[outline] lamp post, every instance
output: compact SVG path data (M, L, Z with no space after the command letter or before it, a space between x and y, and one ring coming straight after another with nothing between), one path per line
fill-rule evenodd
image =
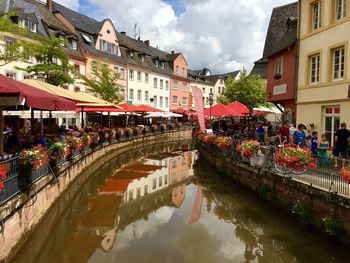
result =
M214 102L213 95L214 95L212 91L211 90L209 94L209 98L210 112L210 124L211 122L212 117L211 110L212 106Z

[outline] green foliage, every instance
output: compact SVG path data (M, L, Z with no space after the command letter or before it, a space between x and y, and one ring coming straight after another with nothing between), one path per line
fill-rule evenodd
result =
M257 190L258 194L263 198L267 200L270 200L272 195L272 193L271 189L268 185L264 184L263 184L259 186L258 185Z
M28 73L33 76L40 76L45 78L48 83L58 86L67 83L73 83L74 81L72 77L68 74L74 69L68 64L68 57L65 51L61 45L63 41L58 38L49 38L37 36L36 37L37 42L33 43L30 49L32 54L36 58L37 62L35 65L22 69Z
M34 41L30 41L27 37L31 34L27 30L12 22L9 17L15 15L16 10L9 12L0 12L0 32L1 32L0 36L1 40L11 44L3 45L0 51L0 66L3 66L11 62L16 61L25 61L29 59L31 47Z
M107 64L96 63L92 69L92 77L81 76L87 86L89 86L95 94L100 96L103 99L110 102L120 102L122 98L119 93L120 86L117 83L120 77L120 74L111 70Z
M324 224L326 233L331 236L337 237L341 236L344 232L344 230L343 226L341 222L338 218L332 217L327 217L323 219Z
M300 223L303 227L309 226L313 226L315 223L313 214L310 208L304 204L304 203L299 200L298 200L291 210L294 215L299 219Z
M236 100L246 105L250 105L254 107L265 105L266 89L263 81L260 76L256 75L248 75L247 70L243 68L239 79L235 80L231 77L226 80L226 91L222 96L217 99L219 103L227 104Z

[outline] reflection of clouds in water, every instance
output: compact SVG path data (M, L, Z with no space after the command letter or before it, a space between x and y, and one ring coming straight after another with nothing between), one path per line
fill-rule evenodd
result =
M164 207L162 207L155 212L155 217L162 221L164 223L168 222L169 221L171 217L174 212L174 208Z
M174 208L166 207L162 207L150 215L148 221L140 220L134 223L129 225L123 230L119 230L117 236L118 250L123 249L129 247L131 242L135 240L140 239L146 235L152 235L157 232L157 229L162 225L168 222L171 218L174 212Z

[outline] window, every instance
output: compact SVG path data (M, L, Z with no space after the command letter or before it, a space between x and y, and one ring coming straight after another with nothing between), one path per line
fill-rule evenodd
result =
M148 185L145 185L144 188L144 194L145 196L148 192Z
M163 98L164 97L160 96L159 101L159 107L163 107Z
M187 91L187 83L183 82L182 86L182 90L185 91Z
M157 89L158 83L158 79L156 78L154 78L154 89Z
M324 110L324 131L327 136L328 141L331 143L331 146L335 145L334 144L334 139L336 131L340 128L340 108L339 106L335 106L333 107L326 107Z
M158 68L159 66L159 61L157 60L154 61L156 67Z
M219 86L218 88L218 93L222 92L221 91L221 88Z
M213 93L213 89L211 87L210 89L210 93Z
M185 157L181 157L181 163L182 167L184 165L186 165L186 158Z
M137 93L137 97L138 101L141 101L142 99L142 94L141 90L138 90Z
M336 20L339 20L345 17L346 17L346 15L347 11L346 13L347 5L346 7L347 0L335 0L335 14Z
M223 86L222 88L222 93L226 92L225 91L225 88Z
M34 64L35 62L36 64L36 58L35 57L30 55L28 58L28 63Z
M120 68L119 74L120 72L120 77L121 79L125 79L125 69L124 68Z
M159 187L162 187L163 183L163 178L161 177L158 178L159 183Z
M182 177L185 178L186 178L187 172L186 174L186 170L183 170L182 173Z
M336 49L333 50L333 79L335 80L339 80L344 78L344 58L345 60L344 53L344 47Z
M134 52L133 51L129 51L129 55L132 60L134 57Z
M60 41L60 45L63 46L65 46L65 38L63 36L59 36Z
M149 100L149 92L147 91L145 91L145 101L148 102Z
M205 87L202 88L203 92L204 94L205 92Z
M141 62L144 63L145 61L145 56L143 55L141 55Z
M163 69L164 69L164 62L162 61L159 62L159 67Z
M178 160L174 159L172 161L172 168L176 168L177 166L177 161Z
M169 105L169 98L167 97L165 97L165 107L167 108Z
M275 69L274 74L275 72L274 79L277 80L278 80L282 78L283 70L283 57L281 58L279 58L275 60Z
M177 179L177 174L176 173L172 175L172 183L176 183Z
M155 190L157 186L157 180L155 177L152 182L152 189Z
M8 71L5 73L6 77L11 78L11 79L16 80L16 72L10 71Z
M187 97L182 97L182 105L186 105L187 103Z
M129 70L129 78L130 80L134 80L134 70Z
M32 32L36 33L37 31L37 27L36 23L35 23L30 20L28 20L28 30L30 30Z
M115 44L102 39L100 39L99 42L99 49L104 52L106 52L112 54L116 54L117 49Z
M134 98L134 91L135 90L131 89L129 91L129 100L133 100Z
M154 106L155 107L157 107L157 96L154 96L153 100Z
M147 73L145 73L145 82L148 83L149 83L149 74Z
M132 201L133 199L133 195L134 191L132 190L130 190L129 193L129 201Z
M205 103L208 104L209 104L209 98L207 96L206 99Z
M176 66L176 68L175 73L178 74L179 72L179 66Z
M182 76L185 76L185 68L182 68Z
M176 89L177 91L178 87L178 82L179 81L175 80L173 82L173 89Z
M321 18L322 9L322 5L321 1L317 1L312 4L312 30L316 30L320 28L321 26L321 22L322 16Z
M80 65L79 64L75 64L74 67L74 76L78 78L80 77Z
M168 176L166 175L164 175L164 185L167 185L168 181Z
M320 55L319 54L311 56L310 61L310 83L318 83L320 78L320 71L319 73L320 65Z
M178 96L173 96L172 102L173 104L177 104L178 102Z
M141 81L141 73L139 70L137 73L137 81Z
M169 82L167 79L165 82L165 90L169 90Z
M23 28L27 27L26 26L26 20L24 19L19 19L18 21L18 25Z
M139 187L138 189L137 187L136 194L136 198L140 198L141 196L141 187Z
M163 89L163 81L164 83L163 79L160 79L160 89Z

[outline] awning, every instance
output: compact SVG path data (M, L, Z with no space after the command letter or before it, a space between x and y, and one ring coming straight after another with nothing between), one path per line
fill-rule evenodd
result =
M130 104L122 103L124 104L118 104L119 108L120 107L127 112L137 112L138 109L137 106Z
M83 106L77 106L76 111L91 112L122 112L124 113L125 111L121 109L116 106L112 105L110 106L106 105L92 104L87 104Z
M31 114L30 110L26 110L22 111L18 110L19 111L6 111L7 110L3 111L3 113L4 116L18 116L19 118L23 118L27 119L31 118ZM52 117L55 118L76 118L77 116L77 112L73 111L53 111L51 114ZM43 118L48 118L50 117L50 113L49 111L43 111L42 114ZM41 113L39 111L35 111L34 113L34 117L35 119L39 119L41 117Z
M75 111L75 102L61 97L26 84L6 77L1 75L0 78L0 96L8 96L19 97L21 100L25 100L25 104L29 107L36 109L44 110L61 111Z
M234 111L227 106L222 104L217 104L210 109L206 109L205 108L204 113L206 116L221 117L240 116L245 116L238 112Z
M113 104L109 102L104 100L82 92L75 92L67 90L63 88L52 85L38 80L30 79L26 79L28 80L23 80L20 82L27 84L36 88L68 99L73 100L79 104L77 105L82 105L85 103L95 104L106 105L111 105Z
M140 105L138 106L137 107L140 113L141 112L164 112L161 110L148 105Z

